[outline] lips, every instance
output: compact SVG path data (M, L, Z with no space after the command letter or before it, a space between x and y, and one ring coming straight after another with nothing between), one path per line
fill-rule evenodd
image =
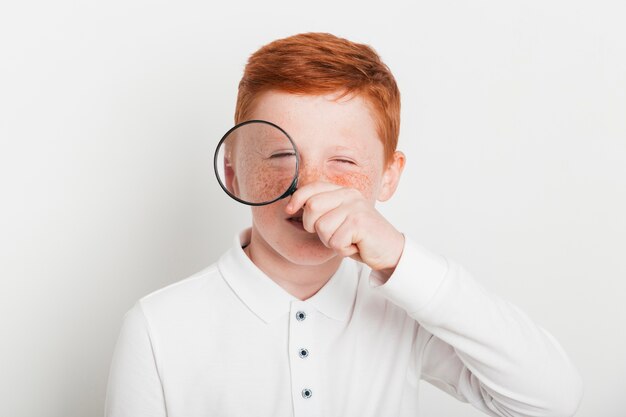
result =
M299 212L292 216L286 219L288 221L295 226L300 229L305 229L303 228L302 217L302 210L299 211Z
M287 218L287 220L299 222L302 223L303 211L301 208L299 211L290 217Z

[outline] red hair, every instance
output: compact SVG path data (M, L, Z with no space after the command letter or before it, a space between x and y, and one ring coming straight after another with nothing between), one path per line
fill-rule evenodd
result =
M303 33L274 41L262 47L250 56L239 84L235 115L235 124L247 119L255 98L261 93L270 90L275 90L294 94L319 95L340 92L340 98L350 94L360 95L367 99L373 111L378 135L383 143L385 161L390 162L397 145L400 122L400 94L395 80L389 68L382 61L374 49L367 45L355 43L328 33Z

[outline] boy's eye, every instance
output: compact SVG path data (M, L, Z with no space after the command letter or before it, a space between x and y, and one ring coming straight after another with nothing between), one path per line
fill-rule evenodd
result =
M280 152L276 152L270 155L270 158L272 159L276 159L290 157L296 156L294 151L282 151Z
M341 163L349 164L354 165L355 165L355 163L354 161L347 159L337 158L332 161L335 161Z

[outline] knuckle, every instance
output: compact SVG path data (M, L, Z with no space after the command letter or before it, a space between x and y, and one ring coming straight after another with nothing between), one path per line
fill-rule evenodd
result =
M308 200L306 205L310 211L318 211L320 208L320 204L319 200L313 197Z
M338 234L334 234L329 240L329 245L331 248L341 252L343 249L343 242L342 244L341 238Z
M316 231L320 234L324 236L327 236L329 231L329 227L327 222L322 218L321 218L316 221L315 226Z

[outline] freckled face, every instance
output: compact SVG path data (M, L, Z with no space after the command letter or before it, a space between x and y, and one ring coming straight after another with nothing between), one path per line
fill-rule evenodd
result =
M335 101L337 95L315 96L306 96L270 91L258 97L248 118L268 120L280 126L291 135L300 153L299 188L311 182L322 181L357 189L373 206L380 192L384 163L383 145L376 132L376 127L367 101L359 96ZM292 217L284 212L289 199L285 198L266 206L252 207L254 235L261 240L258 244L291 262L302 265L318 265L328 261L336 256L334 252L323 245L316 235L297 228L287 218Z

